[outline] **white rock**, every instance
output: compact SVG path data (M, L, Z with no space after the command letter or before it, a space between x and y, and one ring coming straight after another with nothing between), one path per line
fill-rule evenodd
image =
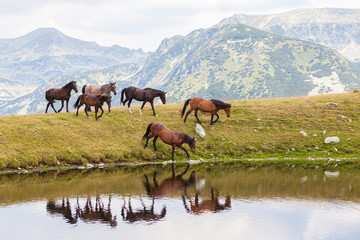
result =
M301 134L305 137L307 137L307 133L305 131L301 130L300 133Z
M195 130L198 135L202 138L204 138L206 135L205 131L201 126L200 124L196 124Z
M87 163L86 166L86 168L93 168L95 166L92 164Z
M331 136L333 137L327 137L324 142L326 143L324 144L335 143L339 143L340 141L339 137L335 136Z
M339 171L333 171L335 172L329 171L325 171L325 175L328 177L338 177L339 175Z

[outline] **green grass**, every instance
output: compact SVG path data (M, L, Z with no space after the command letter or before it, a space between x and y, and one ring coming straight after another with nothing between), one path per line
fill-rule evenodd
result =
M214 126L209 125L210 115L201 113L199 117L207 134L203 141L198 137L196 154L190 154L193 159L218 160L222 159L273 158L285 159L290 158L358 158L360 153L359 92L311 97L285 98L278 99L245 101L232 101L232 110L231 117L227 118L223 111L219 111L220 119ZM103 162L107 163L145 161L159 161L171 159L171 147L158 140L157 145L159 151L154 152L151 140L147 149L143 149L144 141L141 140L149 123L154 122L161 122L171 129L184 132L192 136L196 136L195 130L196 120L192 113L185 125L180 118L181 104L156 105L157 117L153 116L151 109L147 104L143 111L143 115L138 115L139 106L132 106L133 114L122 112L120 108L113 108L113 114L106 113L96 122L94 118L94 113L90 113L91 119L87 119L82 110L77 118L75 112L55 114L44 114L20 116L8 116L0 117L0 169L28 168L54 166L61 166ZM339 144L324 144L324 139L329 136L337 136L341 139ZM175 153L175 160L184 160L186 156L182 150L177 149ZM307 133L307 138L300 134L301 129ZM337 103L337 108L327 103L327 102Z

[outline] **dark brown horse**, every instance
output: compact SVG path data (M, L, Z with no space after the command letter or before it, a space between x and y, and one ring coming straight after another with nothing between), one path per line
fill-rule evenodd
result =
M89 114L88 116L87 107L90 106L95 106L95 116L96 120L102 116L104 112L103 108L102 107L104 102L105 102L110 98L111 100L111 96L103 95L83 94L79 96L74 105L74 108L77 108L77 111L76 116L78 116L78 112L80 107L84 104L85 104L85 112L88 118L90 118ZM99 108L102 112L100 116L97 116L98 110Z
M55 113L59 112L63 109L64 105L64 101L66 101L66 111L69 112L68 107L68 103L71 96L71 90L73 90L77 93L78 91L76 83L76 81L71 81L63 87L61 88L52 88L46 91L45 96L45 97L48 102L45 113L47 113L49 106L51 105ZM62 105L61 107L57 112L55 109L53 105L53 104L55 101L56 100L61 100Z
M131 86L123 89L121 93L121 101L123 104L123 112L125 109L125 105L128 100L128 109L131 114L132 112L130 108L131 101L134 99L138 101L143 101L143 103L139 112L142 114L142 110L145 104L148 102L150 103L153 111L153 115L157 116L154 109L154 104L153 104L155 96L156 97L160 97L161 100L164 105L166 103L166 99L165 94L167 93L162 91L150 88L141 89ZM124 94L126 98L124 99Z
M155 171L153 178L154 186L149 183L148 177L145 173L144 175L145 179L146 180L144 184L147 191L148 196L154 198L161 197L180 191L184 191L185 195L186 194L187 188L195 184L196 180L196 174L193 170L188 180L183 179L183 177L187 172L190 166L190 164L188 164L186 170L180 174L176 175L175 176L174 164L173 162L172 167L172 175L171 177L164 180L159 184L158 183L156 179L156 176L157 172Z
M199 110L203 112L210 112L211 114L211 120L210 124L212 125L219 120L219 116L217 113L220 109L224 109L226 113L227 117L230 117L231 107L231 105L215 99L207 100L196 97L195 98L189 99L184 103L184 106L181 114L181 118L183 117L186 109L189 103L190 103L190 109L186 114L184 119L184 123L186 123L186 120L188 116L191 112L195 110L195 116L198 122L201 124L201 122L199 119L197 114ZM215 121L213 121L214 114L217 117Z
M151 209L146 209L146 207L141 198L141 201L143 208L139 210L134 211L132 208L131 204L131 200L129 198L128 207L127 209L125 201L124 204L122 208L121 213L123 220L129 222L129 223L133 223L141 221L151 222L158 221L165 217L167 211L165 206L164 205L160 214L155 213L154 210L154 199L152 199L152 204L150 208Z
M225 199L225 203L223 204L219 203L219 199L217 190L215 196L214 194L214 190L215 189L211 188L211 199L203 200L200 203L198 194L197 192L195 196L195 200L194 204L190 198L189 197L190 207L190 208L187 206L185 196L182 196L183 202L185 208L188 213L192 213L198 215L203 213L212 212L217 212L231 208L231 199L228 195Z
M174 162L174 156L175 146L185 151L187 155L187 156L190 160L190 157L187 151L182 145L182 144L187 143L190 147L193 153L196 149L195 143L196 139L184 133L168 129L164 124L160 123L150 123L147 128L145 135L144 134L143 139L146 139L146 144L145 142L144 148L148 147L148 143L149 139L154 137L153 143L154 147L154 150L157 151L156 146L156 142L159 136L164 143L165 143L172 146L172 159Z
M116 82L112 83L111 82L108 84L104 84L106 85L99 86L92 84L88 85L84 85L82 89L82 93L85 94L89 94L104 95L111 96L111 92L113 92L115 96L117 94L116 89ZM111 113L111 98L107 98L109 99L105 102L107 103L109 112ZM91 111L90 105L88 108L89 111Z

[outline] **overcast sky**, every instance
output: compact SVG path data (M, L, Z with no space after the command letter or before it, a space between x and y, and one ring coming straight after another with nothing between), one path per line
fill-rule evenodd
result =
M115 44L133 49L141 48L147 51L155 51L163 39L177 35L186 35L195 29L210 27L225 18L237 13L257 14L274 13L300 8L338 7L343 8L360 8L360 0L301 0L297 1L283 0L0 0L0 38L12 38L21 36L40 27L53 27L72 37L88 41L94 41L104 46L110 46Z

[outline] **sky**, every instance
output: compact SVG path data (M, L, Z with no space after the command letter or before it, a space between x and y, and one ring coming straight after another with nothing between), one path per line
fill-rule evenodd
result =
M95 42L103 46L111 46L115 44L124 47L135 49L141 48L145 51L155 51L163 39L178 35L187 35L195 29L212 27L223 19L239 13L252 14L262 14L277 13L299 8L321 8L325 7L346 8L360 8L360 0L300 0L296 1L282 0L0 0L0 38L12 38L19 37L41 27L50 27L55 28L67 35L81 40Z

